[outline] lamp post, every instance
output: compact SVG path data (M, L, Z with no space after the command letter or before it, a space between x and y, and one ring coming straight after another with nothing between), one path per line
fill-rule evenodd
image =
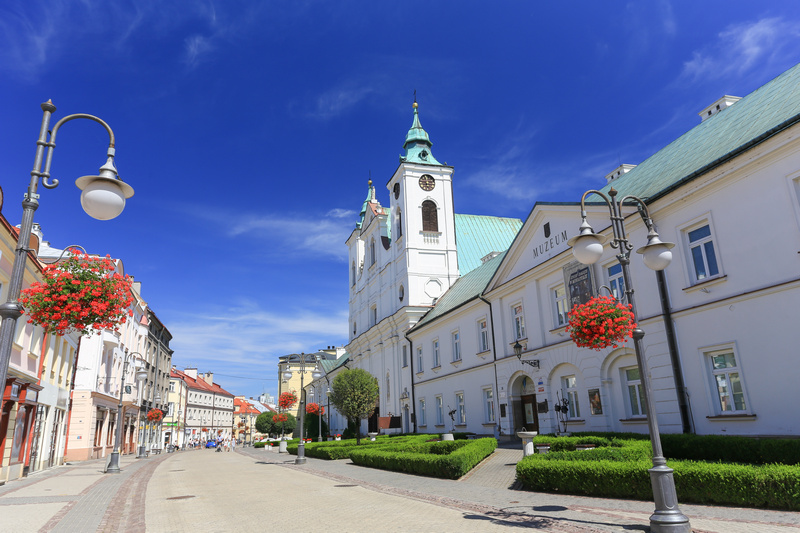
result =
M150 420L149 431L149 437L148 441L150 450L150 452L153 452L154 446L153 439L155 435L156 429L156 423ZM154 402L150 409L155 409L157 405L159 405L161 401L161 397L160 392L156 392L154 398Z
M119 464L121 441L122 443L123 423L122 414L125 377L128 367L130 357L139 352L134 352L125 355L124 360L120 384L120 388L119 401L117 415L117 427L114 450L112 451L106 473L121 473ZM142 360L137 358L134 362L138 373L142 366Z
M633 248L626 236L621 208L627 200L636 205L648 230L648 244L635 251L643 256L643 261L648 268L658 271L667 267L671 261L674 244L661 242L644 200L630 194L618 201L616 189L611 188L607 195L595 190L589 190L581 197L581 213L582 221L579 235L570 239L568 243L573 249L573 254L579 262L589 265L599 260L603 253L603 245L607 238L594 232L586 219L585 200L588 195L595 194L602 198L609 208L613 237L609 245L619 251L616 257L621 265L627 300L636 321L638 321L633 295L634 291L629 272L630 252ZM655 511L650 517L651 531L655 533L668 532L691 532L690 520L679 510L672 468L667 466L663 455L647 362L644 356L642 342L645 332L637 325L632 334L637 362L642 384L649 432L653 452L652 467L649 471L655 504Z
M140 428L138 434L138 452L136 458L138 459L145 458L145 431L144 430L145 426L144 421L147 419L143 417L142 409L144 400L143 395L143 383L147 378L148 374L147 370L142 367L136 373L136 379L138 383L139 393L139 397L138 401L139 407L139 412Z
M317 387L318 393L318 397L317 401L318 405L318 411L317 415L318 419L318 437L317 441L320 442L323 440L322 435L321 429L322 429L321 423L322 419L322 395L321 384L318 384Z
M21 292L25 268L32 229L34 212L38 207L38 187L40 179L43 187L50 189L57 187L59 180L50 178L50 169L56 136L59 128L68 121L81 118L93 120L105 127L110 137L110 142L107 152L107 162L101 167L98 176L84 176L77 179L75 184L82 190L81 203L87 214L99 220L109 220L119 215L124 208L126 199L132 197L134 193L133 188L119 179L114 163L115 149L115 139L111 128L103 121L95 116L84 114L69 115L59 120L50 131L49 125L51 116L56 109L52 101L41 104L43 115L30 182L22 203L23 213L6 302L0 305L0 318L2 322L0 329L0 386L5 384L12 350L13 338L17 320L22 315L22 307L18 300ZM45 161L43 171L41 164Z
M300 369L301 387L300 410L300 442L298 447L297 457L294 464L306 464L304 440L304 416L306 400L304 385L304 375L306 371L307 356L303 353L300 353ZM315 380L323 375L319 370L319 355L313 355L315 367L311 377ZM292 372L287 364L287 369L283 376L288 381L292 376Z

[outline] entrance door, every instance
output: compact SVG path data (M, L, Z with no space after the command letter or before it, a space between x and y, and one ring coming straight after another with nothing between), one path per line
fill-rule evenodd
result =
M515 431L521 431L522 427L529 431L539 431L538 413L536 407L536 395L522 395L520 399L513 402L514 410L514 419Z

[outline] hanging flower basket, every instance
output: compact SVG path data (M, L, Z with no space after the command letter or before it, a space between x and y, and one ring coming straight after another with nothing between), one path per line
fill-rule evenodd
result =
M306 407L306 413L316 415L324 415L325 410L323 405L322 407L317 403L309 403Z
M161 410L157 409L150 409L147 414L147 420L151 422L159 422L161 421L163 417L163 413Z
M276 423L283 423L288 421L288 417L286 414L280 413L282 414L277 414L273 416L272 420Z
M28 322L42 326L47 332L62 336L71 332L78 332L81 336L107 329L115 331L133 314L129 307L133 301L130 291L132 279L114 272L115 266L108 255L104 258L92 257L78 250L70 249L70 254L64 261L44 267L43 281L34 283L27 289L23 289L20 301L29 317Z
M573 307L568 315L569 323L566 330L577 346L600 350L610 347L616 348L628 338L632 337L632 333L636 326L631 306L622 304L612 297L608 296L601 296L590 299L587 303Z
M281 409L289 409L293 407L297 402L297 394L293 391L285 392L280 395L278 404Z
M205 427L204 426L201 430L201 432L206 432L209 430Z

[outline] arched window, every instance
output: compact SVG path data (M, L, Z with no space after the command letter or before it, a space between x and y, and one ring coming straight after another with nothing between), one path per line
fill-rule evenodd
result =
M354 261L353 260L351 267L351 285L355 285L356 281L356 266Z
M423 231L438 232L438 217L436 205L433 201L427 200L422 203L422 221Z
M375 241L376 240L372 239L370 245L370 266L374 265L376 261L376 252Z

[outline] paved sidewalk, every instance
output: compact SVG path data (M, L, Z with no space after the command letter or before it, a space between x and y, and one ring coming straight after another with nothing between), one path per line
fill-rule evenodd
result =
M458 481L428 478L355 466L348 460L329 461L307 458L307 464L298 466L293 465L294 456L259 449L247 448L239 451L263 462L277 462L289 468L387 493L400 495L468 512L478 512L488 519L502 521L507 525L551 531L596 532L647 531L654 504L650 502L594 498L514 490L516 462L522 458L522 449L500 448L466 476ZM693 530L698 533L800 533L800 513L728 507L719 507L681 504L681 511L689 517Z
M520 449L501 448L461 480L443 480L359 467L346 460L328 461L307 458L306 465L294 465L295 456L254 448L237 448L236 453L215 453L203 450L177 452L138 460L131 456L121 457L121 474L103 474L107 459L77 463L40 472L0 487L0 532L90 532L159 533L195 531L200 523L204 533L271 529L267 524L285 524L295 531L317 531L324 527L340 532L435 532L482 533L524 528L567 533L597 533L647 530L653 502L590 498L516 490L514 476L516 462L523 456ZM800 533L800 513L683 504L681 508L697 533Z

